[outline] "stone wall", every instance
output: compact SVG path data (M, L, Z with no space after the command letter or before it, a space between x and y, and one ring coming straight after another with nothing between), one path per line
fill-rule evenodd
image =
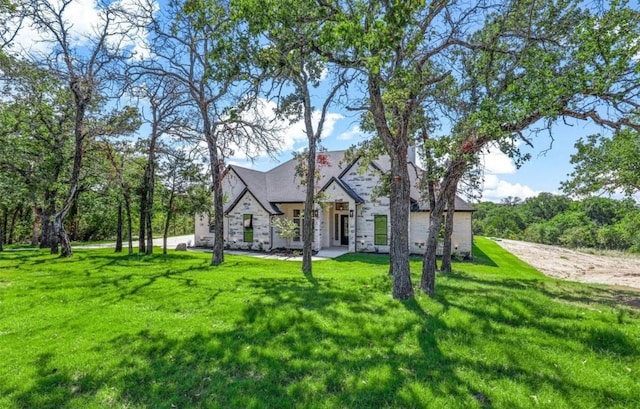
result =
M357 251L362 252L374 252L389 253L389 247L390 221L389 212L389 199L386 197L379 197L372 201L372 191L377 185L379 180L379 176L375 170L369 167L363 173L360 168L362 160L356 162L341 179L364 200L364 203L358 206L356 214L357 235L356 236ZM374 239L374 215L387 215L387 245L376 245Z
M233 249L241 249L264 250L271 248L270 219L270 215L250 193L246 192L229 214L225 216L225 247ZM253 243L244 242L244 214L249 214L253 215Z

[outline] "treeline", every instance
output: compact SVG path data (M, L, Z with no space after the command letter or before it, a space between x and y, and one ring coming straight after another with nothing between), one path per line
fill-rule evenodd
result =
M119 205L117 196L103 192L92 192L81 196L65 224L70 240L74 242L101 241L117 241ZM0 228L1 242L10 245L39 245L41 238L41 221L29 203L17 203L12 206L0 206ZM194 230L194 219L191 211L181 204L170 221L168 232L170 236L188 234L192 234ZM153 217L153 233L156 238L161 238L166 218L166 198L162 197L157 200ZM138 218L133 218L132 228L135 233L134 239L138 238L139 223ZM137 215L139 211L137 201L132 209Z
M500 203L484 202L477 204L473 222L474 234L520 240L553 245L558 245L574 248L593 248L625 251L640 253L640 209L632 199L618 200L600 197L589 197L582 200L573 200L566 196L542 193L537 196L523 200L516 198L507 198Z

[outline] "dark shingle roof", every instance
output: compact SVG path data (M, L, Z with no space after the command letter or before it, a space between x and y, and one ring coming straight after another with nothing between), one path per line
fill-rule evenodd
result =
M266 172L258 171L233 165L229 166L234 170L261 205L272 214L282 214L275 204L279 203L299 203L305 201L305 187L296 173L297 159L292 159ZM328 165L318 167L320 174L318 186L326 187L333 178L358 202L362 202L361 197L339 178L353 163L342 163L346 151L321 152L326 156ZM429 210L428 202L422 200L420 192L417 186L417 181L423 171L412 163L409 163L409 173L411 181L411 197L418 205L420 211ZM389 156L384 155L371 162L373 166L384 172L388 172L390 168ZM471 211L475 210L468 203L456 196L456 210L463 211ZM226 212L232 207L231 204L225 208Z

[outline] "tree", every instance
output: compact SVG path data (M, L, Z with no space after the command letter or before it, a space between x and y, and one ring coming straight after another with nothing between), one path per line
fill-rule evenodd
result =
M519 197L515 196L508 196L504 198L503 198L500 203L504 205L511 206L516 206L522 203L522 199Z
M314 225L313 217L316 193L316 169L317 153L328 109L340 90L348 81L343 70L336 70L333 80L323 100L317 119L314 122L314 108L312 104L312 88L317 89L332 68L313 51L313 37L318 31L312 23L300 24L296 20L299 15L313 12L313 10L305 10L306 4L299 2L287 2L285 7L281 4L248 1L235 1L237 15L243 17L247 22L250 30L255 33L262 44L261 52L257 54L257 65L263 68L278 85L277 89L282 90L282 87L290 86L294 89L287 95L277 95L279 103L278 111L281 115L293 122L303 119L305 133L307 137L307 148L305 154L298 157L305 159L303 178L306 192L302 228L303 255L302 272L308 274L312 273L312 248Z
M286 250L290 250L291 240L295 237L299 235L299 228L298 224L291 220L284 218L278 218L273 221L272 226L278 230L278 233L281 238L285 239L286 245Z
M533 144L522 132L544 119L544 129L549 129L558 118L589 120L612 129L637 128L632 115L638 104L633 72L637 72L637 61L632 57L638 53L637 34L639 30L640 12L614 2L608 8L594 12L579 9L574 3L550 2L543 5L515 1L505 4L501 10L490 17L485 24L462 48L461 68L455 79L459 84L444 105L454 112L458 108L461 112L453 126L454 142L448 153L449 163L439 186L440 196L431 212L442 213L446 197L455 193L457 182L474 156L490 143L497 143L504 152L518 159L523 159L515 143L517 139ZM440 217L433 217L423 264L421 288L431 295L435 289L435 248ZM604 117L593 106L610 107L612 112ZM568 29L577 20L585 27L580 30ZM623 26L630 31L619 30Z
M146 27L150 34L150 47L154 56L152 63L146 66L146 72L153 76L171 78L183 93L187 94L189 109L184 111L194 125L185 130L183 137L189 137L195 144L205 141L211 174L214 203L214 244L211 264L216 265L224 262L223 245L223 203L222 180L224 176L225 160L233 154L242 153L251 158L263 152L273 153L277 151L277 142L274 137L272 124L260 112L261 105L256 93L260 83L250 70L248 44L245 34L240 26L231 21L226 2L214 0L208 1L171 1L167 7L157 12L154 1L141 2L139 8L145 13L141 20L151 22Z
M155 75L153 70L147 70L147 66L144 61L130 65L128 72L130 93L148 104L148 115L143 111L143 120L150 125L149 137L145 140L140 141L139 145L148 154L138 192L140 202L139 227L139 253L153 254L153 228L154 196L157 156L157 150L161 148L162 136L179 135L179 131L188 127L187 117L182 116L183 110L187 104L187 94L180 89L180 83L169 76Z
M18 14L29 20L42 36L40 40L46 47L46 53L24 53L24 50L17 50L18 54L31 58L34 64L49 71L66 84L72 97L70 106L72 110L73 158L65 193L61 204L52 216L52 227L58 240L52 244L52 251L57 251L57 241L62 245L61 256L68 257L72 255L69 239L64 226L64 220L77 199L80 190L81 174L86 144L98 135L120 134L132 130L132 124L119 118L120 113L115 111L101 117L97 109L109 87L113 86L113 77L117 64L128 59L130 55L125 48L126 44L123 40L132 34L131 29L118 16L120 11L117 3L102 4L98 15L99 21L94 32L81 41L77 41L72 22L67 17L65 12L72 0L65 0L60 3L31 0L19 4ZM125 124L126 129L116 129L111 123Z
M127 143L116 145L108 142L103 140L101 144L108 161L110 163L114 178L121 194L122 200L118 200L118 228L116 252L122 251L122 205L124 202L124 208L127 219L127 230L128 252L129 256L133 254L132 220L131 207L132 186L125 176L125 167L128 163L128 156L132 155L130 147Z
M163 228L163 254L167 254L167 240L171 224L179 214L184 213L191 215L199 212L203 212L211 206L210 199L210 191L202 188L207 174L202 172L195 159L197 151L187 151L181 147L168 150L163 162L161 175L162 183L161 195L163 200L164 219Z
M366 87L366 96L361 107L374 129L390 159L390 272L393 277L393 298L406 299L413 296L409 265L409 248L408 231L410 200L410 186L407 157L410 141L420 126L418 122L424 118L421 106L432 91L433 86L447 78L451 71L439 60L447 46L440 40L455 37L459 18L464 19L461 15L451 14L446 2L426 4L421 1L383 2L363 0L355 0L342 3L332 3L318 2L325 17L315 48L324 57L346 68L352 68L361 74Z
M623 200L613 200L615 199L592 196L586 198L581 201L580 206L581 209L595 224L600 225L615 224L628 213L635 211L635 201L630 198Z
M6 55L0 60L2 73L3 93L12 97L9 101L0 105L0 171L12 180L14 194L21 192L21 201L29 203L32 207L34 215L34 230L41 228L39 241L42 248L52 248L52 252L58 252L52 224L57 204L62 194L62 181L68 172L72 150L72 120L71 95L56 75L33 64Z
M640 134L635 130L626 128L614 133L608 137L601 135L593 135L580 139L575 145L577 151L571 157L571 163L576 167L569 175L570 179L562 184L562 190L568 194L586 195L601 192L607 194L622 193L630 197L640 191L640 173L637 168L640 161Z
M529 223L533 222L548 221L552 219L557 215L569 209L571 205L571 199L565 196L545 192L541 192L537 196L525 199L522 205L523 213L527 222Z

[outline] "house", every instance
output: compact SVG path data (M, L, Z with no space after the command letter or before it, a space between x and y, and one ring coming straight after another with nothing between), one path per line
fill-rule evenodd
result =
M314 212L314 251L330 247L345 246L351 252L375 252L388 253L390 228L389 201L388 197L374 197L372 191L379 183L381 174L390 170L389 158L384 156L368 164L362 157L348 163L344 162L345 151L320 152L323 157L318 170L320 175L316 186L322 194ZM228 166L223 181L223 191L225 195L224 214L224 236L226 248L264 250L283 248L288 244L293 248L302 248L300 234L287 243L272 225L273 218L287 218L301 226L304 210L305 187L296 174L297 160L292 159L268 171L263 172L232 165ZM429 207L417 188L418 178L422 171L410 157L409 170L411 181L411 200L409 234L410 252L418 254L423 253L428 231ZM472 232L471 217L474 210L467 202L456 196L452 242L453 252L470 257L472 248ZM206 214L196 215L195 246L213 246L213 229Z

